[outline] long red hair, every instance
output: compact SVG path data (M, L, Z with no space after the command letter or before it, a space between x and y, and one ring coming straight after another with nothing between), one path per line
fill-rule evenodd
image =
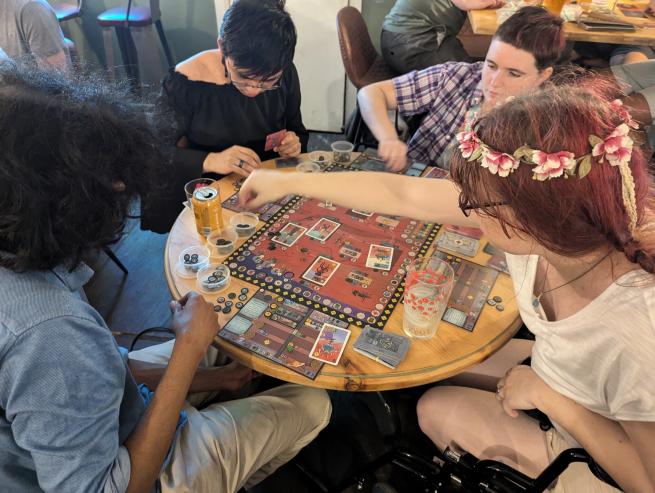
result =
M628 216L622 198L622 179L619 169L594 157L591 172L581 179L576 176L539 181L533 179L532 164L523 162L506 178L493 175L477 162L469 162L458 152L454 153L451 176L461 189L462 199L475 206L500 202L509 204L512 214L503 214L504 207L480 207L479 212L497 218L505 230L509 227L529 235L548 249L562 255L573 256L590 252L607 245L625 253L626 257L649 272L655 272L655 191L644 152L635 141L629 167L634 178L638 219L636 231L631 234ZM476 124L476 132L480 139L493 149L510 154L523 145L550 153L569 151L579 157L592 152L588 137L593 134L605 139L623 121L611 107L602 81L587 81L579 86L550 87L528 96L516 98L493 110Z

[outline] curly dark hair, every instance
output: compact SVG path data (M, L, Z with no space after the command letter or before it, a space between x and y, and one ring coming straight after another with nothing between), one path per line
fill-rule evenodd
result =
M0 65L0 258L0 266L16 271L45 270L64 264L73 270L80 262L82 255L89 250L105 246L119 240L135 198L145 195L157 186L159 178L167 174L163 167L168 160L161 152L163 135L156 126L160 119L146 114L143 107L123 88L108 84L93 76L79 74L69 79L60 73L39 71L25 63L4 61Z

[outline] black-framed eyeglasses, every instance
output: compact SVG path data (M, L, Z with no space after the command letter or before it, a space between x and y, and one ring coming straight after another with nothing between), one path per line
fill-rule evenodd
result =
M279 82L281 78L281 76L270 82L257 82L255 83L251 82L235 80L229 71L235 68L233 67L229 70L228 69L227 61L225 56L222 57L222 62L224 66L224 71L225 77L229 79L231 84L232 84L239 89L254 89L258 90L262 92L276 90L280 88Z
M505 201L492 202L481 204L471 204L467 199L460 195L459 207L462 212L468 218L473 210L491 208L489 207L506 206L510 204Z

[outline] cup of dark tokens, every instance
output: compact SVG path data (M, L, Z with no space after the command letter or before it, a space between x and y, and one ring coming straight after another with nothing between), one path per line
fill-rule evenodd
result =
M307 173L311 173L320 172L321 168L319 164L312 162L302 162L296 166L296 170L299 172Z
M351 153L354 149L354 145L347 141L337 141L333 143L332 142L331 146L333 153L333 161L336 163L346 163L350 162L351 158Z
M209 260L209 251L205 246L195 245L184 249L180 254L179 257L178 269L182 274L193 275L208 264Z
M225 256L231 254L234 250L238 236L233 227L227 227L215 231L210 234L207 239L207 244L213 256Z
M222 290L226 288L230 281L230 271L228 267L223 264L211 264L198 271L197 276L197 284L200 289L205 292L214 292Z
M255 233L259 219L257 214L249 212L244 212L233 215L230 219L230 225L235 230L239 237L248 237Z
M332 157L331 153L327 151L323 151L317 150L318 151L313 151L309 153L309 159L314 163L321 165L327 165L331 161Z

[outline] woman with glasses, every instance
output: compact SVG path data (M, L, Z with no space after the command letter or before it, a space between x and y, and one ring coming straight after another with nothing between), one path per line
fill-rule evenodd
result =
M246 176L261 166L261 161L279 157L294 157L307 150L308 133L302 121L300 107L301 99L299 79L293 60L297 36L292 19L284 9L285 0L237 0L226 11L220 29L217 49L202 52L177 65L163 81L162 100L174 113L178 122L178 133L174 158L175 172L165 199L145 205L141 228L167 233L180 210L180 204L184 199L183 188L185 183L204 174L217 178L232 173ZM272 149L266 150L266 136L281 130L286 130L286 136Z
M442 223L481 227L488 241L505 252L521 318L536 339L526 350L505 354L506 367L488 377L486 390L461 386L436 386L419 400L418 412L420 427L440 449L455 443L480 458L501 460L535 478L562 450L580 446L626 491L655 491L655 245L655 186L635 131L636 123L618 100L610 103L599 80L572 87L555 87L508 101L470 124L470 130L457 135L458 146L451 161L451 179L437 180L378 173L284 174L257 170L241 187L241 203L254 208L288 194L304 194L342 206ZM585 465L573 465L560 478L554 491L584 492L617 491L596 478ZM520 410L536 409L546 414L554 426L547 431ZM531 364L520 363L531 354Z

